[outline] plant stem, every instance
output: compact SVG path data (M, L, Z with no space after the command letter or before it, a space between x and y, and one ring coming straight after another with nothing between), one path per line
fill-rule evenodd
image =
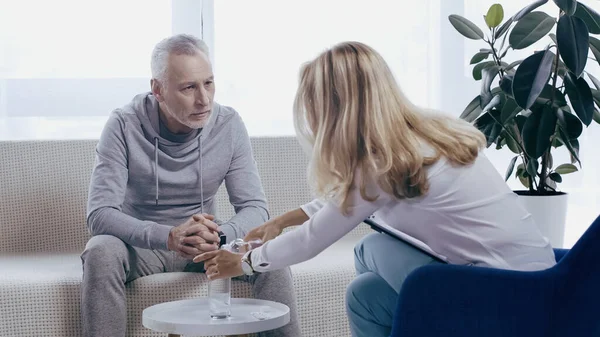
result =
M534 194L534 186L535 180L528 174L527 178L528 184L529 193ZM527 173L528 161L525 153L523 151L520 156L525 167L525 170Z
M515 139L515 137L513 137L512 133L499 121L490 113L489 114L492 119L494 119L495 123L499 124L506 133L511 139L515 141L515 142L519 147L522 152L522 153L526 153L526 152L523 146L519 140Z
M501 61L497 54L496 50L494 46L494 43L488 41L488 45L489 44L492 51L492 55L494 60L498 66L501 66ZM502 69L500 69L500 78L501 80L504 76L504 70Z
M499 124L506 133L519 147L521 151L521 157L526 170L528 164L528 160L526 160L526 152L523 145L522 145L520 140L516 139L508 129L490 113L490 118L494 119L495 123ZM535 179L534 181L531 176L528 175L529 187L530 192L533 194L534 190Z
M538 187L538 194L545 194L547 186L546 181L547 177L547 173L551 148L551 144L542 156L542 165L540 175L540 183ZM557 83L559 63L560 61L560 51L558 45L556 45L556 52L552 85L553 90L552 91L550 103L550 107L554 107L555 97L555 93L558 89L556 85Z
M529 185L529 190L531 194L534 194L534 190L535 191L533 183L534 183L534 180L531 175L528 175Z

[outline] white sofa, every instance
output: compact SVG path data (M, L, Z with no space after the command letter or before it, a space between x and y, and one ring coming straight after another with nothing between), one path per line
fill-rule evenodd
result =
M85 221L85 211L89 180L94 159L95 140L65 141L0 141L0 336L55 336L60 337L81 336L80 309L80 286L82 275L80 255L89 237ZM353 245L370 229L363 224L312 260L292 267L303 336L349 336L344 300L346 286L354 278ZM272 216L276 216L311 199L306 180L306 157L294 137L252 138L253 148ZM128 311L128 336L165 336L142 327L141 316L143 308L162 302L206 296L207 282L204 274L188 273L167 273L140 278L127 285ZM222 188L217 196L218 218L228 218L233 213L225 192ZM233 297L250 297L250 290L247 284L235 280L233 287Z

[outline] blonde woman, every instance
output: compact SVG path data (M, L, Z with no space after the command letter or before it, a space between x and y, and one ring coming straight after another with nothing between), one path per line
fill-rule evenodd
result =
M294 112L297 135L311 150L309 179L323 202L317 200L269 221L248 234L246 239L262 238L266 244L243 255L238 255L221 251L205 253L196 257L195 262L206 261L207 274L213 279L276 270L310 259L343 236L373 214L389 225L425 243L447 263L519 270L541 270L555 265L554 253L548 241L539 232L530 214L518 204L517 198L482 152L485 144L484 136L473 126L463 121L419 108L410 102L401 91L385 61L375 50L361 43L349 42L336 45L302 67ZM353 336L389 336L396 299L404 280L413 269L430 263L440 263L428 255L385 234L374 233L365 237L355 248L356 278L347 289L347 310ZM284 227L300 225L297 229L279 235Z

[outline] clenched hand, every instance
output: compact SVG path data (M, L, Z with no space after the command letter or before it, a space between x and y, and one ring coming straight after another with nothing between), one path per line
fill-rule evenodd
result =
M218 226L212 221L215 219L213 215L205 214L196 214L182 224L171 229L167 243L168 250L177 252L181 256L188 259L192 259L193 257L206 252L217 250L219 241L218 230Z

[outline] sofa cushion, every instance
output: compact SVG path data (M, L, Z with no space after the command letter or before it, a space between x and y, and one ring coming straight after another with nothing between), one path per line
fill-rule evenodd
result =
M31 254L27 255L0 255L0 269L4 273L0 280L0 336L9 336L18 337L47 335L56 336L81 336L80 307L80 290L82 275L82 269L79 254ZM344 294L347 284L354 278L353 255L353 245L349 242L340 242L310 260L292 267L294 286L297 298L303 336L346 336L350 335L345 312ZM158 303L207 296L207 281L204 274L182 272L158 274L140 278L127 284L128 326L128 336L165 336L144 328L141 323L142 309ZM232 285L232 296L237 297L251 297L251 287L246 283L235 279Z

